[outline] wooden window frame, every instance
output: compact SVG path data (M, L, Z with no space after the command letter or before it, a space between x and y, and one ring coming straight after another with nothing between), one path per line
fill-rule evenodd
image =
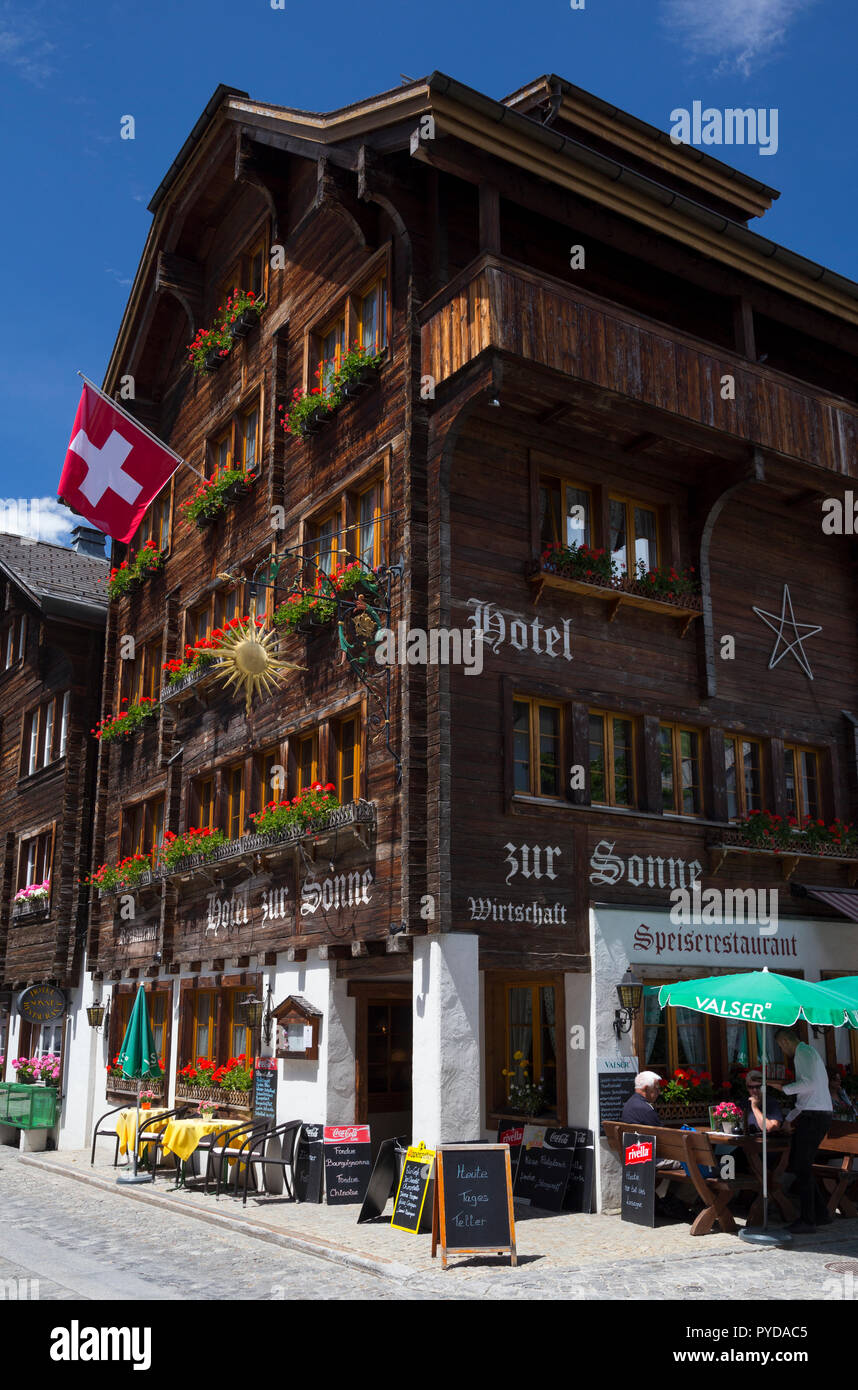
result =
M252 470L257 477L261 475L263 459L265 388L261 383L245 393L243 398L207 437L204 452L204 473L207 478L212 477L216 469L228 469L240 466L247 468L244 445L244 421L255 411L257 415L256 436L256 455ZM225 443L227 447L227 457L225 465L218 462L218 448Z
M354 280L349 288L332 302L327 311L308 327L305 337L304 356L303 391L309 391L320 382L323 363L321 344L332 328L342 320L344 325L343 340L346 351L359 340L360 326L360 304L379 282L385 281L385 344L381 351L389 354L392 334L392 267L391 244L387 243L376 252L369 263Z
M220 770L222 789L221 803L222 807L220 827L228 840L240 839L247 833L245 825L246 817L247 787L247 759L224 765ZM238 799L238 835L232 835L232 826L235 816L234 793L233 787L236 776L239 780Z
M658 730L669 729L671 733L671 748L673 795L673 809L668 813L688 819L702 819L705 815L705 804L703 774L703 735L701 730L689 725L659 719ZM698 811L685 811L683 804L682 763L681 740L682 734L689 734L697 737L698 745L696 761L698 781L693 785L697 786L700 807ZM661 747L659 739L658 749L660 758Z
M344 547L348 557L360 560L363 546L363 528L361 524L361 501L372 492L377 492L377 506L374 510L372 524L373 536L371 568L378 569L385 562L385 480L383 474L378 474L373 478L358 486L346 497L347 522L351 522L345 539L352 544Z
M538 489L556 486L560 493L561 522L566 521L565 500L565 490L569 487L588 495L588 521L587 528L590 538L584 543L591 547L595 547L595 531L597 520L593 485L563 475L551 474L540 471L538 479ZM543 539L540 528L540 550L552 543ZM560 544L565 546L569 543L565 535L556 537ZM537 516L537 526L539 521Z
M262 264L262 283L259 291L254 291L257 297L267 300L269 261L269 227L267 221L248 243L233 263L229 274L221 280L218 301L222 308L235 287L242 291L247 291L253 288L250 282L253 258L261 252Z
M506 1003L508 987L525 987L529 985L555 988L555 1004L557 1125L567 1124L567 1079L565 1050L566 1026L565 1001L565 978L562 972L485 971L485 1002L486 1128L496 1129L501 1120L511 1118L506 1103L506 1083L501 1070L506 1066L506 1032L507 1026Z
M823 808L820 750L806 745L792 743L783 743L784 758L788 754L792 754L794 759L794 773L796 793L796 819L799 829L807 817L818 818L822 816ZM814 760L816 776L817 804L815 815L804 806L803 777L800 766L800 755L810 755ZM786 768L784 768L784 788L786 785Z
M512 774L513 796L536 798L542 800L565 801L564 782L562 770L565 765L565 731L564 706L561 701L513 692L511 712L513 740L513 759ZM539 712L543 707L555 710L558 717L558 773L557 782L558 790L554 793L543 792L540 787L540 747ZM514 733L515 704L526 704L529 709L529 771L530 791L515 790Z
M589 719L595 717L601 718L603 722L603 741L605 765L605 789L608 799L603 801L593 801L591 789L591 806L609 806L617 809L632 810L638 809L639 803L638 780L638 752L637 748L638 722L636 716L620 711L588 707L587 777L590 782L590 758ZM630 748L631 752L631 799L628 804L616 801L614 765L614 740L613 721L616 719L626 722L631 726Z
M636 540L637 536L634 524L634 511L636 507L653 513L655 517L656 531L657 568L665 565L665 552L663 546L663 535L664 527L661 507L657 504L629 494L607 490L607 524L610 529L610 503L615 502L623 504L626 509L626 577L637 578ZM610 548L610 533L607 534L605 548L609 556L614 555ZM629 569L628 559L634 557L633 567Z
M640 1067L666 1069L670 1077L679 1065L698 1067L696 1063L680 1063L678 1056L678 1041L676 1007L666 1005L663 1010L667 1035L667 1063L648 1062L645 1057L645 1024L643 1006L634 1022L634 1032L636 1052L640 1062ZM708 1071L713 1077L712 1057L721 1040L712 1035L712 1022L742 1022L742 1020L713 1020L701 1013L706 1060L700 1069ZM647 978L645 982L647 986L657 987L663 984L672 982L674 977L663 979Z
M52 822L20 836L18 847L16 885L16 892L29 885L27 871L27 862L29 858L28 847L31 843L47 840L47 847L44 871L40 877L34 872L33 882L50 880L51 887L48 901L50 906L53 900L54 890L54 857L56 842L56 822Z
M128 555L143 548L148 540L155 539L158 544L159 551L166 555L170 553L173 515L173 495L174 479L171 478L152 501L147 510L128 547ZM160 538L164 534L164 544L160 545Z
M760 810L765 806L765 768L763 750L763 741L758 737L726 731L723 735L725 758L725 800L730 796L727 786L727 747L731 742L740 746L745 743L752 744L758 749L759 758ZM734 752L734 765L736 769L736 790L737 812L732 818L729 813L729 800L727 800L727 811L728 821L735 823L746 819L751 809L747 805L745 782L743 750L737 762Z
M166 823L166 795L162 793L123 806L120 811L119 838L120 858L139 853L151 854L158 846L158 819L156 813L157 806L161 808L160 830L162 839ZM139 815L141 819L139 833L135 828L133 844L129 844L129 835L128 822Z
M351 800L358 800L361 796L362 750L361 744L363 723L359 706L338 717L334 727L334 744L335 774L332 779L336 787L336 794L341 804L347 804L343 796L343 768L344 750L342 744L342 731L345 725L354 723L355 735L352 750L352 778L354 791Z
M316 727L312 729L300 731L294 736L295 754L295 772L294 772L296 795L300 794L315 782L320 780L318 771L319 767L320 727ZM307 739L311 739L313 743L312 772L309 780L305 785L302 781L302 746Z
M2 642L3 672L11 671L23 663L26 654L27 632L27 614L17 613L12 616L4 626L2 630Z
M288 782L287 762L282 743L256 752L253 754L252 791L253 811L260 812L270 800L284 800L287 794ZM278 782L276 789L268 783L265 766L268 759L274 759L274 765L283 766L284 774L282 785Z
M58 693L30 708L24 715L21 744L21 759L19 773L21 777L33 776L63 759L66 750L61 751L63 711L67 706L69 691ZM52 708L50 747L46 756L45 737L48 712ZM35 762L31 767L32 733L34 721L37 729L36 757Z

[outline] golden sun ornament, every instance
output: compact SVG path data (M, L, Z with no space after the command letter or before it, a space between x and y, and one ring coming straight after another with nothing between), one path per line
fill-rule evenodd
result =
M295 663L283 660L274 655L271 646L279 637L276 631L265 632L258 627L252 614L247 623L239 622L225 634L218 651L220 660L215 672L227 688L234 685L236 693L244 690L246 701L246 715L250 715L251 703L254 694L270 694L289 671L308 669Z

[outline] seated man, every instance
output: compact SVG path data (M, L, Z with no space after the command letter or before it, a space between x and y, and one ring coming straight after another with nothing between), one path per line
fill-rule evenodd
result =
M746 1121L748 1134L761 1134L763 1121L762 1100L762 1072L758 1070L750 1070L745 1077L749 1101ZM784 1123L783 1109L767 1088L766 1107L766 1134L782 1130Z
M644 1133L648 1128L661 1126L662 1122L655 1107L662 1078L652 1071L644 1071L635 1076L635 1091L624 1104L621 1119ZM662 1204L661 1213L665 1215L688 1215L685 1206L675 1198ZM677 1160L664 1159L656 1161L656 1169L674 1170L682 1169L684 1165ZM656 1197L662 1200L671 1184L667 1179L662 1179L656 1187Z
M834 1118L852 1121L858 1120L858 1112L852 1099L843 1087L843 1079L837 1067L829 1069L829 1093L831 1098Z

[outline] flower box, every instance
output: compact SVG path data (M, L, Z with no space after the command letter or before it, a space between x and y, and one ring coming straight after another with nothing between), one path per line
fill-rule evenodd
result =
M130 1095L136 1098L138 1081L124 1077L111 1076L107 1077L107 1090L122 1095ZM145 1078L140 1082L141 1090L148 1090L154 1092L157 1098L163 1098L165 1085L163 1078L159 1079Z
M853 887L858 880L858 853L854 847L840 846L833 844L811 845L803 833L795 831L786 843L771 847L761 844L748 836L747 832L740 828L721 831L706 843L710 872L717 874L729 853L763 856L779 860L783 879L789 881L801 860L816 860L820 858L848 865L848 884Z
M209 1102L219 1106L226 1106L250 1109L253 1093L249 1090L226 1090L219 1087L196 1087L177 1081L176 1092L176 1099Z
M12 904L12 920L18 922L35 922L43 920L49 917L51 911L49 898L41 898L20 902Z
M252 310L244 310L231 326L231 331L233 339L242 339L246 337L259 322L259 314Z
M607 620L613 622L620 608L626 606L672 616L679 620L681 638L685 636L692 622L702 615L702 599L700 595L687 593L677 597L647 593L644 585L634 580L611 581L597 578L583 580L566 576L538 564L528 575L530 582L535 585L534 603L538 602L545 588L556 589L600 600L608 603Z
M219 350L213 350L206 353L204 359L204 367L207 372L213 372L219 369L226 359Z
M696 1104L670 1103L663 1103L657 1102L657 1109L661 1122L704 1123L709 1124L709 1106L708 1101Z

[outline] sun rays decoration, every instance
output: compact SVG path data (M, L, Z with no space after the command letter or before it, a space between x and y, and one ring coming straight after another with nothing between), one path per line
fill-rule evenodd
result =
M235 693L245 692L246 716L250 714L252 698L256 694L269 695L289 672L308 668L275 656L272 647L280 635L275 631L264 631L258 627L255 614L253 610L246 623L239 620L224 636L218 649L219 661L214 673L223 683L225 688L234 687Z

